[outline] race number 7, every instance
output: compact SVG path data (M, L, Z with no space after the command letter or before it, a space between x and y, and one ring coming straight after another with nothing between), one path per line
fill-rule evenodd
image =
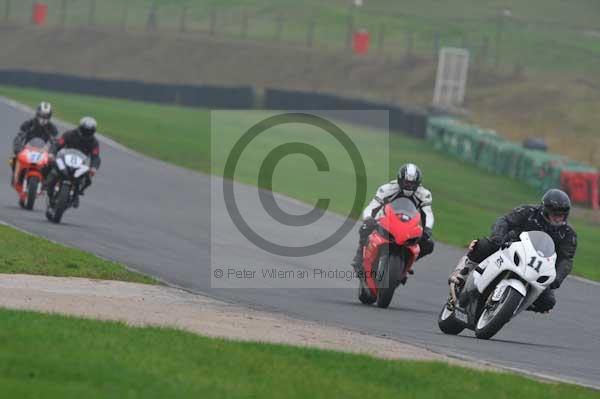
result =
M539 260L539 262L537 257L533 256L528 264L528 266L529 266L535 269L536 272L540 272L539 271L542 265L542 260ZM535 265L534 267L536 260L537 262L538 260L537 267Z

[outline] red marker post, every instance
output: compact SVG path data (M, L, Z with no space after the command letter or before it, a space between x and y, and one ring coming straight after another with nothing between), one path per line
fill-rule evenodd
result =
M48 5L44 3L35 2L33 5L32 16L32 20L35 25L41 26L45 24L47 16L48 10Z
M353 52L358 55L363 55L367 54L369 48L370 42L370 35L368 31L364 29L360 29L354 33L353 38Z

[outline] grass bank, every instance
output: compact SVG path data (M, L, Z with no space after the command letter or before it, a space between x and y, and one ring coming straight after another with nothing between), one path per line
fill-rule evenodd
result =
M478 371L434 362L388 361L365 356L279 345L234 342L203 337L173 329L128 327L122 324L19 311L0 310L0 342L10 342L0 353L0 387L5 397L81 398L127 397L132 398L213 398L236 397L287 398L362 398L366 394L380 398L437 398L443 388L445 398L483 397L493 398L598 398L598 392L571 385L542 383L510 374Z
M78 277L107 280L116 280L139 283L156 284L155 280L140 274L129 271L121 265L97 257L88 253L53 243L49 241L17 230L5 225L0 224L0 273L42 275L64 277Z

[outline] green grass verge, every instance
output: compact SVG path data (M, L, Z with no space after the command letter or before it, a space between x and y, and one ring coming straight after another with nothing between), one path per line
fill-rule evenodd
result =
M43 398L104 398L108 397L147 398L225 398L233 397L256 398L363 398L367 395L379 398L438 398L442 389L445 399L466 397L547 399L558 398L597 398L599 392L571 385L542 383L511 374L478 371L435 362L390 361L365 356L279 345L235 342L198 336L190 333L170 329L129 327L119 323L98 321L29 312L0 310L0 342L7 343L0 352L0 387L3 397L20 398L38 397L43 393Z
M82 115L92 113L99 121L101 131L127 146L154 157L196 170L221 174L230 144L244 131L258 120L255 112L233 111L216 114L215 136L220 141L211 155L209 113L204 110L132 102L128 101L44 92L28 89L0 87L1 94L30 105L35 105L42 99L52 101L58 117L75 123ZM498 216L523 203L538 203L541 194L517 181L489 173L434 151L426 142L395 134L389 140L380 132L354 126L342 125L359 149L368 168L382 163L382 154L390 152L389 165L384 165L382 174L369 176L369 197L377 186L394 174L398 165L411 160L423 168L425 185L432 190L436 217L435 238L450 244L465 246L471 239L488 234L489 228ZM274 191L284 193L308 203L314 203L318 197L331 198L331 210L342 213L347 213L353 199L354 177L351 165L337 143L318 137L314 131L292 126L275 130L275 134L264 136L245 152L239 164L236 179L256 185L258 164L264 159L265 151L288 139L292 139L312 143L319 139L319 148L327 154L331 169L328 173L314 174L315 165L305 156L289 157L278 163L274 178ZM600 281L600 269L596 267L596 260L600 258L600 247L596 244L600 238L598 227L583 220L572 220L579 234L579 245L574 270L575 274Z
M0 273L42 275L66 277L79 277L108 280L115 280L151 284L158 284L155 280L137 273L129 271L119 264L102 259L88 253L60 245L14 229L8 226L0 224Z

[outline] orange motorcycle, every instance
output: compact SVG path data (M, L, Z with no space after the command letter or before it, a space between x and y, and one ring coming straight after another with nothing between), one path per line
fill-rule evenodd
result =
M18 195L19 199L19 205L23 208L30 210L34 208L35 201L38 196L42 194L43 170L48 166L49 160L49 145L39 138L34 138L28 142L22 150L17 155L12 184Z

